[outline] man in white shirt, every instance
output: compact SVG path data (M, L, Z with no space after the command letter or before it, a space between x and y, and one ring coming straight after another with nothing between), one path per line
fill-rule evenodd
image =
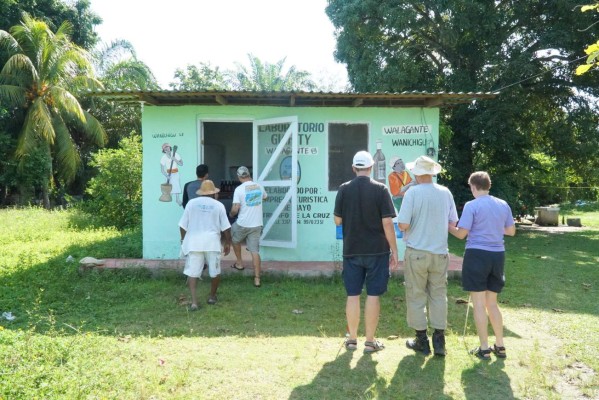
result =
M254 287L260 287L261 258L259 252L259 243L262 230L263 221L262 204L267 195L263 187L257 183L253 182L247 167L242 166L237 169L237 174L238 178L241 183L234 191L232 206L230 213L230 217L234 217L238 215L237 221L233 224L232 231L232 239L233 247L236 257L236 263L231 266L239 271L244 269L242 262L241 251L241 242L245 240L246 247L252 256L252 262L254 269Z
M188 277L189 287L191 292L192 302L189 310L194 311L198 309L196 290L197 280L200 276L205 263L208 265L211 282L211 287L208 304L213 305L217 303L217 291L220 281L220 272L221 251L226 255L230 252L231 237L230 230L231 226L228 220L224 205L215 199L215 195L221 190L216 188L211 180L204 180L200 188L196 193L200 196L189 201L179 222L182 246L182 252L186 257L184 272ZM221 240L224 236L224 249L221 250Z

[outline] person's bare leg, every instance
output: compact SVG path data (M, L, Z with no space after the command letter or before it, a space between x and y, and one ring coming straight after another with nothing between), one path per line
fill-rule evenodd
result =
M348 296L346 303L346 311L347 325L349 333L349 339L357 340L358 327L360 320L360 295L356 296Z
M215 276L217 277L212 278L211 283L211 287L210 296L211 298L215 298L217 293L217 291L220 281L220 275Z
M480 347L483 351L489 348L488 341L488 322L486 304L486 292L471 292L471 297L473 305L473 313L475 324L479 338L480 342Z
M261 268L261 258L259 253L257 252L251 252L254 271L254 282L255 286L259 286L260 284Z
M365 306L365 328L366 340L371 342L375 340L375 335L379 320L380 310L380 301L379 296L367 296Z
M243 265L242 260L241 247L241 243L232 243L233 250L236 257L236 264L238 267L242 267Z
M196 290L197 278L189 277L187 278L189 287L191 294L192 304L190 305L198 307L197 306L197 301Z
M493 330L495 337L495 343L497 346L504 347L503 322L502 315L497 303L497 293L489 291L486 291L486 306L488 314Z

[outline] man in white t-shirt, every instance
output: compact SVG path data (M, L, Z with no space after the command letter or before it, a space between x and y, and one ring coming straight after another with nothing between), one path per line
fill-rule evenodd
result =
M226 255L230 253L231 235L230 230L231 226L228 220L224 205L214 198L219 191L211 180L204 180L200 188L196 193L200 196L189 201L179 222L181 237L182 252L186 257L184 272L188 277L189 287L191 292L192 302L189 310L194 311L198 309L196 290L197 279L200 278L205 262L208 266L211 281L211 289L207 303L213 305L217 303L217 291L220 281L221 270L220 265L221 251ZM221 240L224 236L224 249L221 250Z
M237 169L237 174L238 178L241 183L234 191L230 217L234 217L238 215L237 221L232 225L232 239L233 247L236 257L236 262L231 267L240 270L244 269L242 262L241 251L241 242L245 240L247 250L251 252L254 271L254 287L261 287L260 277L261 267L261 261L259 251L259 243L262 230L263 221L262 204L267 195L263 187L257 183L253 182L247 167L242 166Z

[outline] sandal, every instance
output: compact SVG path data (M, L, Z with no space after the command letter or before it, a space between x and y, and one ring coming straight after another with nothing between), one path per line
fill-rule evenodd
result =
M344 344L345 348L349 351L353 351L357 349L357 339L352 339L346 338Z
M385 347L383 343L377 340L373 340L375 341L367 341L364 343L365 347L364 349L364 353L372 353L380 351L384 349Z
M246 268L242 265L243 266L238 266L235 262L232 266L231 264L231 268L235 269L239 271L242 271Z
M475 356L480 359L485 361L489 361L491 359L490 355L492 351L490 348L485 350L484 350L479 347L477 347L477 348L470 351L470 354Z
M495 343L491 348L491 350L495 355L496 357L504 359L507 357L505 347L501 346L497 346Z

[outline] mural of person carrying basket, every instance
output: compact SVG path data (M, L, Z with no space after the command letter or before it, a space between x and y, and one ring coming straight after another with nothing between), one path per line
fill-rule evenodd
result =
M158 201L167 202L172 202L172 195L175 195L175 202L181 206L182 202L180 198L181 190L179 171L179 167L184 165L181 157L177 152L177 146L172 146L168 143L164 143L162 146L162 151L163 155L160 161L161 167L161 173L166 177L166 182L161 184L161 195Z

